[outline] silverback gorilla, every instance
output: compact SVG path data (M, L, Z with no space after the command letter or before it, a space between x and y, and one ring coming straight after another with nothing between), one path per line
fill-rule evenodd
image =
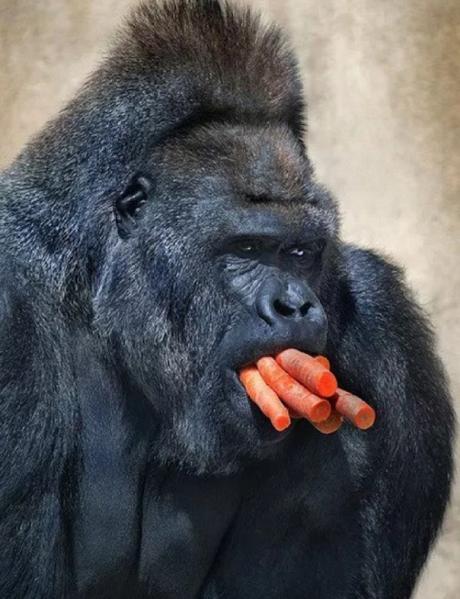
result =
M24 150L2 176L0 191L0 597L7 599L116 598L189 599L408 599L439 527L449 495L453 418L443 370L434 352L429 326L403 283L400 270L376 254L341 242L336 203L316 181L303 144L303 99L295 61L278 29L262 27L248 11L233 9L216 0L169 0L163 6L150 2L136 10L107 58L71 103ZM248 400L236 374L241 366L286 347L327 354L343 386L365 398L377 410L378 423L366 433L347 426L333 436L320 435L307 421L298 421L285 433L277 433Z

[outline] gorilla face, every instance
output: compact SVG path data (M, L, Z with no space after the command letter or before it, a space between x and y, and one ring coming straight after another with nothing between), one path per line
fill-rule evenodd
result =
M96 324L109 340L122 383L128 387L133 402L141 395L150 401L159 429L159 452L166 463L177 455L182 463L201 472L229 472L237 467L242 457L267 455L282 437L250 402L236 375L241 366L290 346L315 354L325 349L328 322L321 301L324 275L333 252L337 227L335 205L328 195L312 181L310 167L298 142L287 129L277 126L258 128L215 125L181 134L163 144L142 173L116 201L113 241L94 299Z

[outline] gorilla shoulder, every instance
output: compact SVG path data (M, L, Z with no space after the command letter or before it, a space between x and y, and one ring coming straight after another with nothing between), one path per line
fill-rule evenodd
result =
M411 291L406 284L403 268L394 264L389 258L385 257L373 250L365 249L349 244L343 244L343 252L344 276L342 286L345 298L348 315L352 312L362 323L366 327L371 327L374 335L387 335L392 332L403 333L402 324L406 329L404 333L410 332L411 321L415 319L417 327L430 328L427 320L415 300Z

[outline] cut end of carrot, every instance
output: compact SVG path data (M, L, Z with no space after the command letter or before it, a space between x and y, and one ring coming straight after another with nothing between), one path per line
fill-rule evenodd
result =
M280 415L272 419L272 424L275 429L279 432L281 432L285 430L290 426L291 422L289 416L284 415Z
M359 411L356 415L355 419L355 423L358 428L362 430L366 430L370 428L374 425L376 419L376 415L375 411L372 407L367 405L359 410Z
M335 376L329 371L324 371L319 377L317 382L318 390L319 394L323 397L331 397L336 392L338 384Z
M343 420L340 414L333 410L330 416L326 421L319 423L313 423L313 426L319 431L324 434L328 435L336 432L342 427Z
M331 404L327 400L323 400L318 402L311 410L309 418L313 422L322 422L328 419L331 413Z

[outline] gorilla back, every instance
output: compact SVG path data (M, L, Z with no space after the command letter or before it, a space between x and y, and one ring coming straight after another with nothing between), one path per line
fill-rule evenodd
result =
M342 243L335 200L316 180L303 146L303 99L295 61L278 29L262 27L254 16L214 0L177 0L138 7L106 60L69 105L26 148L1 176L0 236L0 596L11 599L112 598L219 599L228 598L403 599L409 597L439 527L449 496L453 418L443 370L434 352L430 327L406 288L400 270L377 255ZM328 355L343 387L362 396L378 413L377 425L366 433L345 426L333 436L323 436L303 420L278 434L250 403L236 375L242 366L287 347Z

